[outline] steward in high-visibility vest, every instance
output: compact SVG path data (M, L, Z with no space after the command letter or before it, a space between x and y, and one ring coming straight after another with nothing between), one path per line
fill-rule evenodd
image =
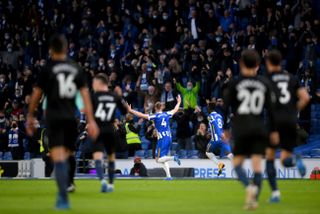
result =
M135 151L140 150L141 150L141 141L138 134L140 131L141 126L139 124L138 127L136 127L134 125L133 116L131 115L127 115L127 122L125 123L126 135L126 139L128 146L128 153L129 157L131 157L135 155Z

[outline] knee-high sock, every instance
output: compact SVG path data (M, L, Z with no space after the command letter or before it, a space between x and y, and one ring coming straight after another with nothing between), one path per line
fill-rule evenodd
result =
M95 160L95 163L97 176L101 181L104 180L104 169L103 164L101 160Z
M213 153L209 152L206 152L207 157L217 164L218 166L219 163L216 157Z
M164 168L166 175L167 178L170 178L171 176L169 164L166 162L161 163L163 164L163 168Z
M59 192L59 196L64 200L68 200L67 193L68 175L68 166L67 162L63 161L65 162L55 162L54 164L54 168L56 181L58 188Z
M108 172L109 184L113 184L115 172L115 162L113 161L109 161L108 166Z
M257 186L258 187L258 191L257 198L257 200L261 189L262 183L262 175L259 171L259 173L254 173L253 182L253 184Z
M73 184L74 183L74 179L76 168L76 161L74 156L69 156L68 163L69 161L69 185Z
M234 154L230 153L227 155L228 159L232 160L233 159L233 155Z
M240 166L236 166L235 169L236 173L238 177L238 179L246 188L249 185L249 181L246 174L245 170Z
M295 166L296 162L295 157L291 156L293 157L289 157L283 160L283 162L282 162L285 167L291 167Z
M158 158L157 162L162 163L164 163L168 161L173 161L174 159L174 157L172 156L164 156L160 158Z
M274 160L267 160L266 163L266 169L268 177L268 180L271 187L272 191L274 191L278 190L276 178L276 170L274 164Z

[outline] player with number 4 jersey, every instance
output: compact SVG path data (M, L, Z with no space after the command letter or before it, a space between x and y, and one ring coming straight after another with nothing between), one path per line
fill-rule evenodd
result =
M129 104L128 111L131 113L141 118L153 121L155 125L158 135L158 139L156 149L156 161L161 164L162 164L166 174L167 180L172 180L169 166L168 161L175 161L179 165L181 164L179 159L176 155L175 157L169 156L171 144L172 144L172 139L170 127L170 119L179 109L181 102L181 98L179 94L177 98L177 103L174 109L170 111L166 112L162 111L164 107L162 103L158 102L155 105L155 109L156 113L152 115L144 114L139 112L132 109Z
M114 191L114 183L113 185L115 170L115 149L117 138L116 131L114 125L115 115L116 109L120 110L122 114L126 114L126 108L125 103L122 102L120 97L109 91L108 86L108 76L104 74L99 74L94 77L92 85L93 89L95 93L92 95L92 99L94 111L94 115L97 123L101 131L94 145L93 159L95 160L97 175L101 182L101 191L102 193ZM105 150L108 156L108 176L109 180L108 185L104 177L104 160L103 158Z

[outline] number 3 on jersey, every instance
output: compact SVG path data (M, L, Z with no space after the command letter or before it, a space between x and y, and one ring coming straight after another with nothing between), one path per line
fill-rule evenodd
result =
M114 103L99 103L98 107L95 113L95 117L100 119L102 121L110 121L113 114L115 110L116 104Z
M279 100L279 102L282 104L286 104L290 101L291 97L291 96L288 90L288 83L286 82L279 82L278 81L277 86L280 90L281 97L280 95Z

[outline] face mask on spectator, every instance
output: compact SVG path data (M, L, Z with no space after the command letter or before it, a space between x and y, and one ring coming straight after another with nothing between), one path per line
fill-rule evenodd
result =
M192 86L188 85L187 88L187 90L192 90Z
M12 52L12 48L7 48L7 50L10 54Z
M163 16L162 18L165 20L169 19L168 18L168 16Z
M1 77L0 82L1 84L5 82L6 81L2 78Z
M153 19L156 19L157 17L157 15L153 15Z
M216 40L219 44L221 42L222 38L220 37L216 37Z
M8 34L5 34L5 38L7 41L10 37Z
M108 64L110 68L113 68L114 67L114 63L110 63Z

